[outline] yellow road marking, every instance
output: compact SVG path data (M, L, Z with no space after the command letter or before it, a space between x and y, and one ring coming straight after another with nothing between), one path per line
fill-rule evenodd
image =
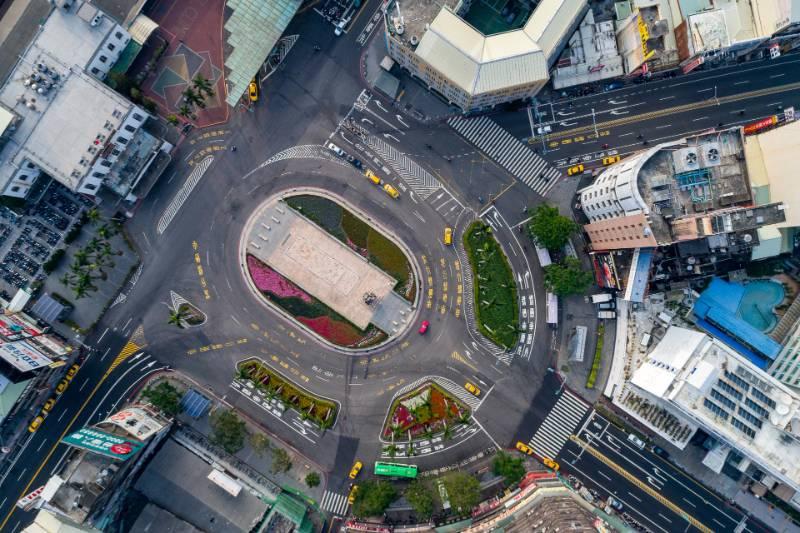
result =
M592 455L610 467L619 474L668 508L676 514L684 518L694 526L706 533L712 533L712 530L696 519L674 503L663 496L648 484L642 481L613 461L607 457L601 452L584 441L575 435L571 435L570 439Z
M457 351L453 351L451 355L451 358L456 361L462 363L467 366L474 371L477 371L477 368L466 359Z

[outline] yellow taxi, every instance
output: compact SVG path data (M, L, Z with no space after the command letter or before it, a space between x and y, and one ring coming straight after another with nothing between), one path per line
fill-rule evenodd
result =
M466 382L464 386L466 390L476 396L480 396L481 392L479 388L471 383L470 382Z
M555 461L546 457L543 457L542 460L543 464L554 471L558 471L560 467L558 463Z
M28 428L28 431L32 433L36 432L39 427L40 427L44 420L43 416L39 415L33 419Z
M451 245L452 243L452 238L453 232L452 228L448 227L446 227L444 231L444 234L443 241L445 245Z
M571 176L584 172L585 168L583 164L579 164L568 168L567 173L568 176Z
M55 389L56 394L60 395L61 394L65 391L69 384L69 381L66 379L62 379L58 384Z
M400 195L398 191L391 185L387 183L383 185L383 189L389 196L395 199L399 198Z
M350 479L355 479L358 475L363 466L362 462L357 460L354 464L350 471L349 476Z
M611 165L615 163L620 161L621 157L619 155L615 155L613 156L609 156L602 159L602 164L605 166Z
M348 498L347 500L349 505L353 505L355 501L356 497L359 487L358 485L353 485L349 493Z
M258 85L256 82L255 77L249 84L249 98L251 102L257 102L259 97L258 90Z
M533 455L533 450L525 444L519 441L516 444L516 449L519 451L528 455Z
M380 185L382 182L381 178L377 175L371 170L367 169L365 173L365 175L370 181L376 185Z
M50 412L54 406L56 401L56 397L51 397L43 404L42 409L42 413L46 414Z
M77 372L80 367L78 364L73 364L68 370L65 376L65 380L71 381Z

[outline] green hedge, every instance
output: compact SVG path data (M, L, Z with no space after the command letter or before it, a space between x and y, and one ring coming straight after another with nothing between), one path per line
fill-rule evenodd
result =
M518 338L518 316L517 293L513 274L508 261L499 244L493 236L490 227L480 221L475 221L463 235L463 242L469 258L473 278L476 319L481 333L493 342L505 349L509 349L516 345Z
M597 338L597 342L591 370L586 383L586 388L591 389L594 387L599 370L601 361L602 352L604 336L604 324L601 323L598 328Z

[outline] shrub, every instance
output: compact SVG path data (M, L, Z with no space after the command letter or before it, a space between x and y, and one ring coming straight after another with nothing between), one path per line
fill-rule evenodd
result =
M235 453L243 448L246 431L244 422L231 410L222 410L214 413L210 416L210 422L212 429L211 442L221 447L227 452L232 454Z
M49 274L57 269L62 260L65 255L65 250L62 248L58 248L51 256L42 266L44 273Z
M150 403L160 410L166 415L173 417L181 411L180 402L182 395L177 388L164 380L155 386L146 388L141 395Z
M308 487L312 488L318 486L320 483L320 475L316 472L311 472L305 476L305 482Z
M476 221L468 229L462 238L468 254L473 277L476 318L479 328L483 334L493 342L506 349L513 347L518 340L518 314L516 286L509 263L499 244L493 237L489 226L480 221Z
M602 356L602 352L604 337L604 324L601 323L598 328L596 348L590 372L586 384L586 389L591 389L594 387L599 370Z

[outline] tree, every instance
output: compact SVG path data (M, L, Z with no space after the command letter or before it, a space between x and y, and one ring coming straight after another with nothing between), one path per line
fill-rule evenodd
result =
M97 208L93 208L89 209L85 214L86 220L93 224L95 224L101 220L101 215Z
M192 84L195 90L200 96L205 95L205 97L211 97L215 95L211 82L200 74L199 74L194 77Z
M282 448L274 448L272 452L272 462L271 469L272 473L278 473L287 472L291 468L292 464L289 454Z
M249 439L250 444L258 456L261 457L270 449L270 442L268 438L263 433L258 432L250 434Z
M220 410L213 413L210 417L210 424L212 428L211 442L216 445L220 446L227 452L232 454L242 449L246 433L245 424L232 410Z
M476 478L464 472L457 471L446 475L443 479L443 483L448 495L451 506L455 509L463 513L469 512L480 500L480 484Z
M361 518L382 515L385 510L397 496L395 488L386 481L368 481L361 484L356 496L353 506L353 514L357 517Z
M591 283L593 279L592 274L586 271L582 270L579 260L573 257L565 257L561 263L554 263L544 267L544 282L547 289L559 296L564 296L584 293Z
M170 114L166 116L166 121L170 124L177 127L180 123L180 121L176 115L174 114Z
M178 114L186 118L195 118L195 116L192 111L192 108L190 107L186 104L182 104L179 109Z
M540 204L531 214L531 219L527 227L530 236L538 246L553 250L559 250L565 246L571 234L575 233L580 228L577 224L569 218L559 214L558 208L547 204Z
M305 482L308 487L312 488L318 486L320 483L320 475L316 472L311 472L305 476Z
M496 475L503 476L507 485L511 485L519 481L525 473L525 469L522 457L514 457L501 451L495 457L493 463L493 470Z
M181 329L185 328L184 327L184 323L187 314L185 309L179 307L178 309L170 309L169 315L167 323L174 325Z
M152 387L148 387L142 392L142 396L149 402L165 414L172 417L176 416L181 410L180 404L181 394L176 387L165 381L163 381Z
M428 487L418 480L414 480L404 491L404 496L412 507L418 519L425 520L429 519L433 512L434 498L432 491Z

